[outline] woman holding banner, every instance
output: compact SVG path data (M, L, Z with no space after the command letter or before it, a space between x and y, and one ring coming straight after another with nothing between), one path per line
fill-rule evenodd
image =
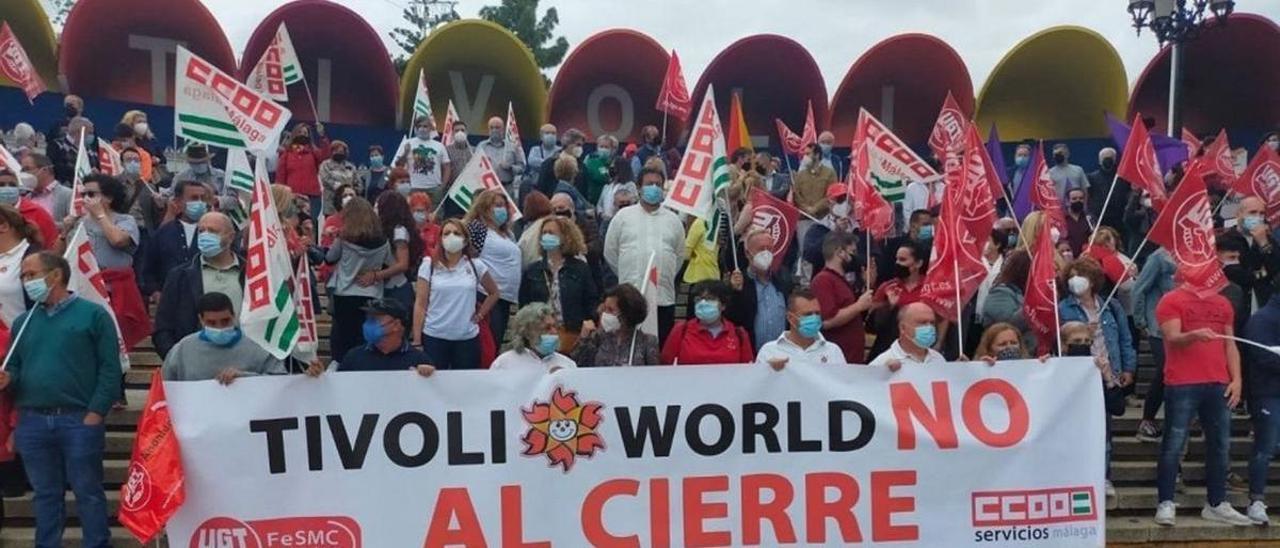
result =
M561 369L578 367L574 361L557 350L562 346L560 336L563 330L552 306L542 302L535 302L522 308L516 313L512 328L514 332L513 348L497 357L491 365L490 370L509 370L532 369L551 373Z
M723 317L723 312L732 294L729 284L718 280L708 280L694 285L690 291L690 297L694 302L695 318L676 323L665 342L661 353L661 362L668 365L725 364L746 364L754 361L751 341L746 331Z

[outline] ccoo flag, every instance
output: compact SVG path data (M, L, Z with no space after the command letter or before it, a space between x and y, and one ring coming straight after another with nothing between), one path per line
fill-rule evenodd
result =
M469 210L476 197L485 190L497 189L502 191L506 201L512 222L523 218L521 214L493 169L491 162L486 154L474 154L447 191L446 198L451 200L465 211Z
M297 268L294 273L294 281L296 304L300 326L299 340L293 356L308 363L317 357L319 339L314 313L315 308L313 290L311 280L311 271L307 255L303 253L299 258Z
M420 72L414 97L413 110L413 115L410 122L410 130L412 131L413 125L419 118L426 117L430 118L434 116L432 110L428 88L425 76L425 69Z
M1280 154L1265 144L1259 150L1240 177L1236 179L1233 190L1245 196L1255 196L1264 200L1267 223L1272 227L1280 226Z
M1201 299L1217 293L1228 283L1217 255L1212 210L1208 197L1202 169L1193 165L1188 167L1186 174L1160 212L1148 235L1149 240L1167 249L1176 264L1175 282L1188 284Z
M246 85L242 84L207 61L195 55L182 46L177 46L175 75L175 125L178 136L209 145L274 151L279 141L280 135L291 116L290 111Z
M514 112L513 103L509 101L507 117L505 127L505 138L506 142L512 145L518 150L521 146L521 140L518 126Z
M683 75L679 58L676 52L672 50L662 85L655 108L660 111L675 117L682 121L687 121L692 108L691 99Z
M892 206L873 186L870 166L871 162L870 143L865 131L869 126L859 121L851 149L850 169L848 174L849 194L853 199L855 220L875 238L885 238L892 229L894 221L894 211ZM865 110L859 116L868 115Z
M442 129L442 144L449 147L453 142L453 129L454 125L460 118L450 98L447 104L446 117Z
M860 109L856 132L866 135L868 145L869 175L877 191L886 199L891 202L901 201L910 182L935 179L940 175L881 122L864 109Z
M708 219L715 210L714 196L729 185L730 179L723 131L715 105L714 87L709 85L688 140L687 148L675 177L666 196L665 205L675 211L688 214L703 219Z
M230 148L228 151L224 183L226 187L247 193L252 193L254 186L254 174L245 150L238 148Z
M185 477L177 434L173 426L161 374L153 374L146 404L138 426L126 481L121 487L118 515L119 522L127 528L139 542L145 544L161 532L168 521L185 502Z
M273 40L267 47L258 63L250 74L248 83L249 87L277 101L288 101L287 87L303 80L301 64L285 24L281 23Z
M300 337L300 322L290 284L293 277L293 271L280 218L272 196L264 157L259 156L256 163L254 187L249 216L249 235L246 256L245 288L243 297L241 326L244 334L278 359L283 359L293 351Z

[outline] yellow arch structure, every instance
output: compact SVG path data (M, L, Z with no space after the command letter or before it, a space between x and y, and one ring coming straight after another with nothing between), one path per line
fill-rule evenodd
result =
M433 111L438 125L444 121L448 100L452 99L472 133L483 132L484 119L490 116L506 117L508 100L513 102L522 137L532 136L544 119L547 90L532 53L514 34L499 25L479 19L466 19L452 22L436 29L421 43L408 62L401 81L400 121L407 128L412 117L412 106L420 71L425 71ZM483 93L488 86L488 97L482 106L477 103L477 94ZM458 96L457 80L460 76L465 96ZM485 77L492 77L491 87L484 84Z
M995 122L1003 140L1089 138L1109 135L1102 112L1121 113L1127 109L1128 81L1123 64L1117 52L1103 36L1092 30L1077 26L1056 26L1041 31L1023 40L1011 49L992 71L979 94L976 115L978 127L986 128Z
M60 91L62 87L58 77L57 48L57 39L46 13L38 0L5 0L6 7L0 10L0 21L7 22L49 90ZM14 87L15 83L0 75L0 86Z

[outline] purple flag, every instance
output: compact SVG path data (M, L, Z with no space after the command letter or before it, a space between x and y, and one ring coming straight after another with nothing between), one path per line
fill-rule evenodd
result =
M1030 163L1024 171L1019 181L1015 182L1013 201L1013 210L1019 222L1023 221L1035 208L1031 200L1032 182L1035 176L1035 170L1031 168L1036 163L1037 159L1033 156ZM1038 161L1044 162L1042 147L1031 147L1031 154L1036 155L1041 155Z
M1007 187L1009 183L1008 178L1007 167L1003 155L999 137L995 123L993 123L990 129L988 138L985 147L1000 180Z
M1189 159L1186 144L1179 139L1169 137L1165 135L1153 132L1150 135L1162 173L1167 173L1174 166ZM1110 129L1118 151L1122 154L1124 146L1128 139L1131 128L1121 120L1117 119L1109 113L1105 113L1106 121Z

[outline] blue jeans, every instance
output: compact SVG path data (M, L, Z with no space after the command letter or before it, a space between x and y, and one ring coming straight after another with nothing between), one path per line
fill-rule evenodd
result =
M1209 505L1215 506L1225 500L1225 483L1229 461L1230 412L1224 396L1227 385L1215 383L1165 386L1165 425L1157 468L1158 501L1170 501L1174 500L1175 482L1184 448L1189 434L1189 425L1194 415L1198 415L1205 439L1207 497Z
M1254 437L1253 452L1249 464L1249 491L1251 500L1264 500L1268 469L1275 451L1280 432L1280 397L1263 397L1251 399L1251 414L1254 427Z
M69 484L75 495L80 523L83 530L83 547L97 548L110 546L110 535L103 481L103 457L105 438L105 426L84 426L85 411L60 414L43 414L21 409L15 435L15 448L22 455L28 478L33 487L36 522L36 545L42 548L62 547L62 537L65 524L64 488Z
M323 198L320 196L308 196L309 204L309 213L314 224L320 222L320 215L323 210ZM323 227L317 226L315 231L315 235L319 236Z
M1145 396L1142 418L1146 420L1154 420L1164 400L1164 391L1163 376L1165 359L1163 341L1162 337L1150 336L1148 340L1156 372Z
M456 341L432 337L424 334L422 338L423 350L431 361L431 365L442 370L472 370L480 368L480 350L479 337Z

